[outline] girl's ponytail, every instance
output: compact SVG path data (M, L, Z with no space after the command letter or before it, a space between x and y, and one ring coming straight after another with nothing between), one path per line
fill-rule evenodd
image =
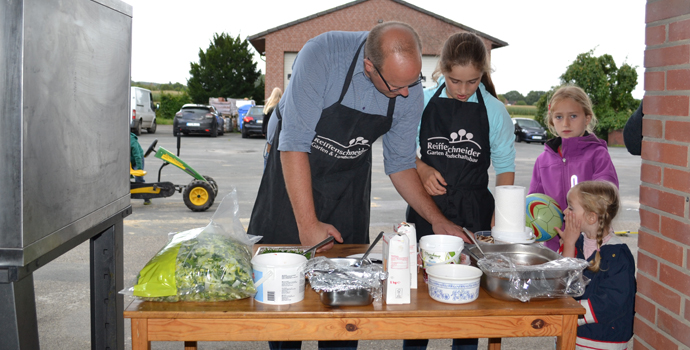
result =
M579 199L585 212L597 214L598 226L596 239L597 241L597 250L593 259L588 269L594 272L600 271L601 256L600 251L603 242L603 238L608 234L611 227L611 223L619 211L620 205L620 200L618 190L614 184L604 181L583 181L574 186L571 190L575 192Z
M496 98L498 98L498 97L489 72L485 72L482 77L481 81L484 85L486 89L490 94Z

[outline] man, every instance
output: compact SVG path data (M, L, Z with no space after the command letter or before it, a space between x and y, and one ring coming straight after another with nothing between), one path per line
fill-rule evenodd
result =
M388 22L376 26L369 32L327 32L308 41L295 59L291 80L269 126L269 137L272 145L247 233L264 236L262 243L314 245L331 235L340 243L369 243L369 227L371 172L371 144L382 135L385 171L402 197L433 225L435 233L462 236L462 230L444 217L423 188L415 169L416 134L423 107L423 95L421 83L421 45L418 35L409 25L397 22ZM321 250L332 248L331 243Z

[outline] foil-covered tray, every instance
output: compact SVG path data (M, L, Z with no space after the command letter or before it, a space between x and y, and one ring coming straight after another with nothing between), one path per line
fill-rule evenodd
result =
M320 299L323 304L331 306L362 306L371 304L374 299L373 295L369 289L363 288L348 290L340 291L332 291L328 292L324 291L320 291Z

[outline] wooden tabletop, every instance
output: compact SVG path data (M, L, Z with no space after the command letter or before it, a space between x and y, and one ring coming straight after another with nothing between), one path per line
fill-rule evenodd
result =
M411 289L411 304L395 305L388 305L379 300L368 306L353 306L333 307L322 304L318 294L307 285L303 301L286 305L272 305L255 302L252 298L223 302L150 302L135 300L129 304L124 313L125 318L190 319L273 319L284 318L288 319L305 318L360 318L449 317L463 317L543 315L577 315L584 314L584 308L571 298L554 299L542 301L521 302L517 301L506 301L493 298L480 288L479 299L466 304L449 304L436 301L430 298L427 287L419 273L418 289ZM317 254L329 257L343 257L364 252L368 245L337 245L328 252Z

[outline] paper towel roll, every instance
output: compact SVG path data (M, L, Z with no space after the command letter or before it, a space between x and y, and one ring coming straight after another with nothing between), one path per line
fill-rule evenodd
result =
M495 197L495 229L502 232L508 232L523 233L525 226L525 187L521 186L497 186Z

